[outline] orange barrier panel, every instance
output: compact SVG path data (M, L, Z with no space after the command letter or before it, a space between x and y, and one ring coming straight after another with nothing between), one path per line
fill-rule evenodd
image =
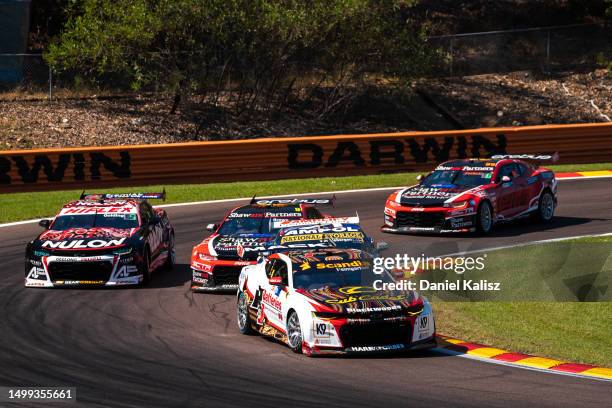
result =
M4 151L0 152L0 191L4 192L118 186L183 183L198 183L333 176L428 170L437 163L453 158L484 157L498 153L547 153L559 151L561 163L586 163L612 161L612 123L555 125L447 131L257 139L247 140L147 145Z

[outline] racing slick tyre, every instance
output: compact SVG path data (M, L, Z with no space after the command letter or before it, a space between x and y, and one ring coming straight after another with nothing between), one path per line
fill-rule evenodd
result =
M491 205L488 201L483 201L480 205L477 212L476 217L476 229L478 233L484 235L488 234L492 230L493 224L493 213Z
M288 317L287 322L287 332L288 344L292 351L301 355L302 351L302 345L303 337L301 328L298 316L295 311L291 311Z
M238 299L237 304L237 322L240 333L246 335L250 335L254 333L254 330L252 329L248 302L246 295L241 291L239 291Z
M150 281L151 278L150 273L150 257L148 248L145 248L143 255L142 267L142 271L143 279L142 284L143 286L147 285Z
M168 254L164 265L164 269L168 270L172 270L174 268L175 264L176 257L175 252L175 237L173 233L172 233L170 237L170 241L169 245Z
M538 209L535 214L535 218L542 223L546 223L550 222L554 215L555 207L554 198L552 194L548 189L541 194L539 201Z

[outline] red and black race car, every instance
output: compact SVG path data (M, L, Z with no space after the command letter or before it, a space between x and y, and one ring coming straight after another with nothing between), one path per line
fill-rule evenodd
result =
M58 287L90 285L113 286L147 283L152 272L163 267L172 268L175 262L174 241L174 230L164 210L153 208L146 199L165 199L165 193L128 193L124 194L83 194L80 199L66 204L53 220L41 220L38 224L46 229L41 234L27 245L25 258L25 287Z
M443 163L425 177L420 177L419 184L393 192L386 201L384 212L384 224L381 228L383 232L411 233L479 232L485 234L490 232L495 223L514 219L530 214L543 223L552 220L557 203L557 182L553 172L534 164L540 161L557 159L557 155L496 155L489 159L459 159Z
M244 266L254 264L260 251L265 251L267 246L263 245L274 238L278 230L278 220L299 220L333 218L321 213L316 206L323 205L333 205L335 198L327 199L294 198L282 199L259 199L253 198L249 204L237 207L228 212L220 224L209 224L206 229L214 233L193 248L191 259L192 278L191 287L192 291L235 290L238 286L238 280L241 270Z

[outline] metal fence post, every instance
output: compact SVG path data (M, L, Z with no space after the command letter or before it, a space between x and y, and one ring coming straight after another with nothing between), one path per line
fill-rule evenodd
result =
M453 77L453 61L454 43L454 38L451 37L450 40L450 45L449 49L450 57L450 62L449 66L450 72L450 77Z
M49 66L49 93L48 97L50 102L52 101L52 86L53 82L52 73L52 69L50 65Z
M546 55L546 67L547 73L550 73L550 30L551 29L547 30L547 36Z

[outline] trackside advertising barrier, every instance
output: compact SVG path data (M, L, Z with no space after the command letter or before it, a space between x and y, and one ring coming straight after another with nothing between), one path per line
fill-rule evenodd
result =
M560 152L560 163L588 163L612 160L612 123L593 124L532 126L524 127L488 128L471 130L280 138L168 144L6 151L0 151L0 192L30 191L60 189L157 184L228 182L232 181L355 175L390 172L430 170L436 163L455 158L486 157L496 154Z

